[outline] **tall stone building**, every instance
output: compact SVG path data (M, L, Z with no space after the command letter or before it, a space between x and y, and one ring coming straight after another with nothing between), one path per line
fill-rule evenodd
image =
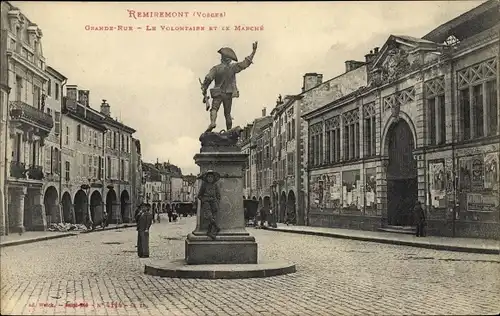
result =
M102 124L104 116L90 106L90 91L80 89L75 85L67 85L61 125L62 129L61 135L62 139L61 149L62 153L60 170L61 176L60 202L62 210L63 221L69 223L86 224L90 219L94 222L100 222L106 210L104 202L105 169L104 160L104 137L106 129Z
M11 91L8 95L8 104L6 110L4 106L5 101L2 102L2 117L8 116L8 131L4 128L6 139L2 139L2 143L6 144L5 155L2 159L6 158L6 173L1 175L5 182L5 186L2 190L7 197L7 211L3 212L7 218L5 225L10 232L22 232L26 229L44 229L45 222L43 195L43 151L45 140L54 126L53 117L44 111L43 97L45 86L49 78L46 72L46 66L41 44L42 32L38 26L29 19L10 3L3 1L1 5L1 15L2 45L6 50L5 55L0 56L3 64L1 70L3 79L8 87L3 88L2 97L6 96L5 91L10 87Z
M144 202L144 189L142 177L143 171L142 173L141 146L140 140L133 138L132 141L132 146L131 157L130 170L133 196L132 209L135 210L140 204Z
M132 143L132 135L136 130L121 122L117 119L113 119L111 116L110 104L103 99L100 112L104 117L102 124L106 129L105 142L105 156L107 173L105 179L105 184L106 208L109 215L111 223L131 222L133 218L133 213L131 205L134 198L132 195L132 184L130 170Z
M367 85L304 115L309 124L307 136L303 141L307 150L309 220L311 225L404 231L405 227L413 226L412 209L417 199L425 205L429 233L438 235L499 238L499 175L498 171L499 135L498 76L499 42L498 1L490 1L440 26L422 38L391 35L381 48L366 56Z
M1 34L0 39L0 114L0 235L4 235L6 232L7 206L7 198L4 190L5 186L5 180L7 176L5 161L8 139L8 106L10 89L8 83L8 72L2 71L4 69L8 69L7 56L7 31L3 26L3 17L0 29Z
M60 185L61 181L61 176L64 171L61 167L62 129L62 116L63 88L67 80L65 76L52 67L47 66L46 71L49 78L46 84L46 92L43 96L44 107L46 112L53 117L54 125L51 131L45 141L44 150L43 166L44 176L44 183L42 190L44 193L44 206L46 217L46 225L62 222L63 219L59 202L61 189Z

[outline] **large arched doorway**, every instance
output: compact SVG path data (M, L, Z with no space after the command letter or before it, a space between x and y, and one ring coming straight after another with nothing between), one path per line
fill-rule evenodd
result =
M115 192L114 189L109 189L109 190L106 196L106 210L108 218L108 224L110 223L114 223L116 220L117 214L113 214L116 212L115 209L117 202L117 197Z
M287 207L286 211L288 222L291 223L295 224L296 222L296 199L295 195L293 191L289 191L287 202Z
M123 190L120 197L121 209L121 218L124 223L128 223L129 222L131 217L130 210L130 198L129 194L127 190ZM160 204L158 202L157 206L158 208Z
M75 213L75 220L76 224L85 224L87 218L88 198L86 194L83 190L78 190L78 191L75 196L74 201L75 207L74 205Z
M102 223L101 222L103 218L103 202L102 197L99 191L96 190L91 194L90 205L91 220L96 224Z
M51 186L46 189L44 196L44 205L46 216L47 225L51 225L50 224L59 222L59 215L58 198L58 194L56 188L53 186Z
M413 157L413 152L415 145L412 132L407 122L402 119L400 119L391 125L388 131L387 136L388 163L387 168L387 208L388 224L398 226L409 226L413 224L413 218L412 214L414 206L418 196L417 175L417 171L416 162Z
M283 191L281 194L279 204L280 202L279 213L279 221L284 223L286 210L287 202L286 193Z
M64 223L74 223L73 212L71 198L70 194L67 192L65 192L62 197L63 219L64 218Z

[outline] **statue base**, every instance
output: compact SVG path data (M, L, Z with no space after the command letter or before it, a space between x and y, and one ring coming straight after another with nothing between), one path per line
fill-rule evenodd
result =
M185 241L185 260L187 264L256 264L258 256L258 248L254 237L247 233L246 236L243 234L239 235L217 234L215 241L207 236L190 234Z
M217 183L221 197L216 221L221 230L214 240L207 236L208 221L199 210L197 217L197 226L194 232L188 235L185 244L185 259L187 264L256 264L258 256L257 244L254 237L245 230L243 203L243 168L247 160L247 154L241 153L238 142L242 130L239 126L228 131L219 133L205 132L200 136L201 148L200 153L195 155L194 159L200 167L201 175L211 169L219 174L220 178Z
M200 152L239 152L240 150L239 146L237 145L242 129L238 126L228 131L214 132L205 132L201 135L199 139L201 143L201 147Z
M265 261L254 264L212 264L190 265L186 264L184 260L183 259L172 261L165 260L152 262L145 265L144 273L150 275L162 277L179 278L210 279L233 279L256 278L261 278L288 274L297 272L295 264L283 261Z

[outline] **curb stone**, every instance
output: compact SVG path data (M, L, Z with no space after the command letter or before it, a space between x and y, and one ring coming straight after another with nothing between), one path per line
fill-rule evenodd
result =
M103 229L101 228L97 228L93 230L89 230L80 232L82 234L92 233L105 231L121 229L127 228L136 227L136 224L122 224L124 225L120 226L107 227Z
M33 238L21 240L6 242L0 243L0 248L19 245L37 242L40 241L44 241L53 239L57 239L65 237L74 236L76 236L80 233L74 232L70 233L61 233L60 235L44 236Z
M43 236L32 238L22 240L12 241L7 241L0 244L0 248L19 245L49 240L72 236L76 236L80 234L83 234L99 232L127 228L136 227L136 224L127 224L117 227L107 227L104 229L100 229L78 232L68 232L62 233L58 235L47 236Z
M413 247L440 250L471 253L490 254L500 254L500 249L490 248L477 248L462 246L458 246L441 244L437 244L417 242L377 237L354 236L336 233L294 230L275 228L264 227L265 230L282 232L298 234L309 235L343 239L347 239L370 242L374 242L386 244L390 244Z

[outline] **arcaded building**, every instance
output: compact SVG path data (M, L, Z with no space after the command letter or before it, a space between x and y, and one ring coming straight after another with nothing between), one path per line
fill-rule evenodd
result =
M366 56L367 85L357 90L306 114L304 118L308 121L308 134L304 141L307 152L308 217L310 225L367 229L393 229L404 230L413 226L412 210L417 200L425 206L429 234L437 235L494 238L500 237L499 214L499 110L498 73L499 43L498 1L489 1L441 26L421 38L391 35L380 49L376 49Z

